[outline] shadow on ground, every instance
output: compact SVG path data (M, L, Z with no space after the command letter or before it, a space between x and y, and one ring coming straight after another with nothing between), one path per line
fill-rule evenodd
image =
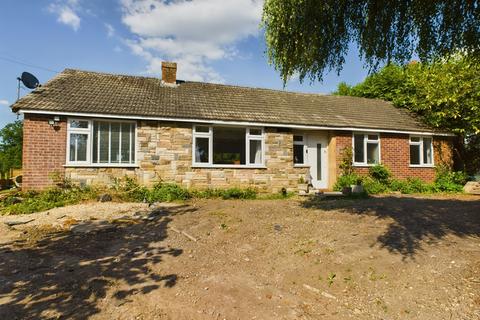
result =
M338 210L349 213L363 215L372 215L382 219L392 219L387 231L377 239L381 246L392 252L413 258L416 252L421 249L423 242L439 240L450 234L462 237L471 236L480 237L480 200L466 201L451 199L436 199L405 197L385 197L358 199L348 199L322 200L317 197L308 199L302 203L303 207L327 210Z
M133 223L120 223L88 233L76 234L70 231L50 233L34 244L28 239L0 248L0 319L85 319L101 311L98 306L101 299L106 298L108 288L120 284L129 284L129 290L117 290L112 297L120 305L128 301L128 297L134 294L144 294L161 287L173 287L177 280L177 274L157 274L151 271L151 265L160 263L166 255L176 257L183 253L181 249L163 247L159 242L167 238L167 227L171 220L171 215L192 212L190 208L183 206L160 211L155 211L150 214L150 220Z

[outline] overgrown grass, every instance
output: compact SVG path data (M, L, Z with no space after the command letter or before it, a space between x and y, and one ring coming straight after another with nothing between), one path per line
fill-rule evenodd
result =
M224 189L191 190L172 183L158 183L151 188L141 185L133 178L126 177L122 179L116 179L112 187L103 189L87 187L82 188L67 184L62 188L54 188L40 192L16 192L0 201L0 214L25 214L48 210L56 207L60 207L98 198L98 196L105 193L110 195L114 201L137 202L145 202L149 203L183 201L194 198L201 199L276 199L286 199L294 196L294 193L283 190L280 193L259 195L257 189L251 187L245 188L236 187Z
M215 198L228 199L256 199L258 194L256 189L251 187L245 188L240 188L236 187L227 189L217 189L195 190L191 190L172 183L158 183L151 188L139 185L136 180L128 177L117 181L113 188L113 189L121 200L130 201L145 201L151 203L158 202L182 201L192 198L211 199Z
M0 202L0 214L8 215L13 214L28 214L48 210L54 208L78 203L83 201L95 199L97 196L97 190L89 187L81 188L74 187L66 189L54 188L40 192L16 192L6 198Z

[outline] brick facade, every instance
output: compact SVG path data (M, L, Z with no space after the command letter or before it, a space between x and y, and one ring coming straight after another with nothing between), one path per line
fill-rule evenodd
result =
M53 127L48 124L48 120L52 118L48 116L25 114L23 125L23 182L22 187L24 190L43 189L52 185L52 179L54 175L58 175L62 177L64 173L64 166L66 159L66 123L65 119L61 119L57 126Z
M97 168L65 167L66 153L66 122L63 118L55 128L48 124L48 116L33 116L26 113L24 123L24 147L23 152L24 190L40 189L53 185L51 175L55 173L68 178L77 183L109 185L113 183L115 178L134 177L141 183L150 186L158 181L173 182L188 188L202 189L253 186L264 192L277 192L284 188L290 191L297 190L299 179L308 177L308 168L294 168L293 163L293 133L287 130L272 128L265 128L265 160L266 168L257 169L251 168L192 168L192 124L150 121L139 121L137 127L137 153L138 167L126 168ZM409 166L409 136L404 134L385 134L380 134L381 162L388 167L396 178L418 177L426 181L432 181L435 176L435 168L414 168ZM352 132L329 131L329 158L329 188L332 188L336 178L340 173L339 166L341 162L343 148L352 146ZM446 163L451 165L452 159L451 145L448 138L434 137L434 164ZM368 167L356 167L355 171L361 174L368 174Z
M419 178L427 182L432 182L435 178L435 168L431 167L412 167L409 165L410 161L410 154L409 135L405 134L380 133L380 162L389 168L395 178L400 179L405 179L409 177L414 177ZM449 137L433 137L434 159L435 165L444 164L451 167L453 163L452 143ZM342 161L342 152L347 147L352 147L352 132L338 132L335 137L336 141L336 167L338 167ZM355 167L355 172L362 175L368 174L369 167ZM339 169L337 175L341 174Z

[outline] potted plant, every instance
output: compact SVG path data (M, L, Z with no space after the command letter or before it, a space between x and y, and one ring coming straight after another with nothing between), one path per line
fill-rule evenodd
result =
M241 164L240 155L238 154L233 154L233 164L238 165L240 165Z
M356 184L350 186L351 188L351 192L354 193L359 194L357 193L362 193L364 192L364 188L362 184L362 179L360 178L358 178L356 182Z
M298 188L299 194L308 194L309 188L308 189L308 184L305 180L303 176L300 176L299 180L298 178Z

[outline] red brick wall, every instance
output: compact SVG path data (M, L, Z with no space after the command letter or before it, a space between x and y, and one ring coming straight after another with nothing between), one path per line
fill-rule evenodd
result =
M410 161L409 135L403 134L382 133L380 136L381 154L380 155L382 164L389 168L395 178L402 179L410 177L416 177L428 182L435 180L435 168L415 167L410 167L409 163ZM434 137L433 141L434 149L434 162L436 166L442 163L452 166L452 148L451 139L444 137ZM336 157L337 169L342 160L342 150L347 147L352 147L352 132L340 132L336 134ZM368 174L369 167L355 167L355 172L364 175ZM337 170L337 175L341 174L340 170Z
M24 121L23 146L23 179L22 190L45 189L53 184L51 177L51 173L59 173L62 177L65 171L63 166L66 160L66 122L63 118L56 129L47 123L51 116L35 115L25 114Z

